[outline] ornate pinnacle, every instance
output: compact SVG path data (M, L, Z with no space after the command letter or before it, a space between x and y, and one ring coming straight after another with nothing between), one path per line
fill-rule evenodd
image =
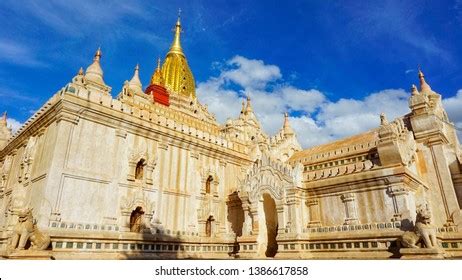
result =
M425 75L424 75L419 66L418 75L420 83L420 91L431 91L431 90L430 86L426 83L425 79Z
M411 93L413 96L419 94L417 87L413 84L411 87Z
M382 125L388 125L388 121L386 116L385 113L382 112L380 115L381 126Z
M94 56L94 61L100 61L100 59L102 55L101 49L99 46Z

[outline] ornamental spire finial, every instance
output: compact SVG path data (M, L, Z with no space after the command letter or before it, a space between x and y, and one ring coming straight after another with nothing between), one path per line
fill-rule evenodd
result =
M162 73L161 64L160 56L159 58L158 56L157 63L157 67L154 72L151 78L151 84L159 85L164 86L164 81Z
M284 115L284 122L283 127L284 135L289 136L294 134L294 132L290 125L289 120L289 116L287 112L285 112Z
M174 30L174 39L170 48L169 53L175 53L180 54L184 56L180 41L180 36L182 31L180 19L181 9L179 9L178 14L177 22L176 23L173 32Z
M382 112L380 115L380 121L381 125L388 125L388 121L386 116L385 113Z
M102 54L100 46L95 53L94 57L93 62L86 70L85 75L86 80L89 81L95 82L102 85L105 85L103 78L103 71L100 64L100 61Z
M252 112L251 99L249 95L247 95L247 102L245 110L246 113Z
M419 94L417 87L413 84L411 87L411 93L413 96Z
M99 46L94 56L94 61L100 61L102 54L101 49Z
M134 73L132 78L131 79L128 84L130 89L136 92L142 92L142 85L139 76L139 64L137 64L134 69Z
M427 91L431 91L431 87L429 86L425 80L425 76L423 72L421 71L420 66L418 70L418 75L420 83L420 91L422 92Z

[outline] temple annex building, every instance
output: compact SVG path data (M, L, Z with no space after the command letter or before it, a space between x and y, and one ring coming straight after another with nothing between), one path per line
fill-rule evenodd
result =
M57 92L13 135L7 127L6 114L0 121L0 255L6 258L108 259L147 258L314 258L399 258L407 255L428 258L462 258L462 154L455 128L448 118L439 94L434 91L419 71L419 87L413 86L409 98L409 113L394 120L379 115L381 126L364 133L304 150L300 146L286 114L280 131L271 137L263 131L249 98L243 103L239 117L220 124L196 98L194 77L180 43L181 23L177 20L172 44L163 61L159 61L147 86L140 82L138 65L115 99L111 96L111 87L104 82L101 64L102 52L98 48L91 64Z

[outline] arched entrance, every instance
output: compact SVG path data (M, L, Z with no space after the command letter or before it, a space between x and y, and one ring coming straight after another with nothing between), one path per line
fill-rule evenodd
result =
M277 240L276 240L278 229L278 216L276 208L276 203L274 199L267 193L263 193L263 208L265 217L266 227L267 243L266 241L267 247L265 253L266 257L273 257L276 255L278 247Z
M214 221L214 220L213 216L209 216L209 217L206 222L205 231L205 236L208 237L212 237L212 224Z
M137 233L141 232L142 228L142 221L144 213L143 208L139 206L131 213L130 218L130 231L133 232L137 232Z

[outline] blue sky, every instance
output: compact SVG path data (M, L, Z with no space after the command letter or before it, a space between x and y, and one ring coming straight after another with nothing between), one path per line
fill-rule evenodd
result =
M135 64L140 62L142 83L145 87L155 67L157 56L164 57L172 40L172 28L175 22L178 8L182 8L182 22L184 29L182 44L195 77L200 101L209 104L209 108L221 122L238 114L243 96L250 95L257 114L268 133L275 133L282 124L282 112L289 111L292 123L303 146L307 147L370 129L378 124L378 115L382 110L392 118L407 112L407 97L410 85L417 82L417 66L421 67L433 89L443 95L450 116L457 125L462 126L462 74L460 68L462 57L462 1L322 1L229 1L85 1L81 0L45 1L21 1L1 0L0 8L0 110L7 110L12 124L16 126L23 122L53 94L69 81L81 66L88 66L97 47L101 46L103 53L102 64L106 83L113 88L112 95L117 96L124 81L130 78Z

